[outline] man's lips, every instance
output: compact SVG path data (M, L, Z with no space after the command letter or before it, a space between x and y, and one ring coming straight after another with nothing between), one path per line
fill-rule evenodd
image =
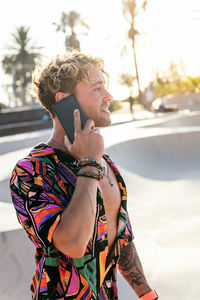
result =
M110 115L110 111L107 109L103 109L105 110L101 110L102 112L108 115Z
M106 106L101 109L102 111L106 110L107 111L110 105L108 105Z
M104 112L109 113L111 112L107 109L105 109L100 111Z

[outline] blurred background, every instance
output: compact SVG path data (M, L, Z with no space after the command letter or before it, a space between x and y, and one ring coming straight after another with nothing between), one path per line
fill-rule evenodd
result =
M63 54L70 48L76 48L93 55L102 57L105 62L105 69L110 73L109 89L115 99L110 106L112 126L101 129L105 139L105 151L109 153L118 166L127 183L129 212L135 237L135 242L144 267L145 273L150 283L158 292L162 300L175 299L188 300L199 297L200 263L199 253L200 247L198 230L200 223L199 213L200 171L200 58L200 2L195 0L137 0L84 0L59 0L55 2L46 0L30 2L23 0L14 1L6 0L0 11L0 54L1 58L0 73L0 212L0 251L2 259L0 265L1 299L30 299L29 285L34 269L34 249L19 226L12 206L8 188L10 174L17 160L28 154L30 150L35 144L47 140L50 135L52 123L48 113L42 109L29 92L33 71L36 65L45 63L58 54ZM119 299L131 299L135 296L119 275ZM10 273L14 278L10 289Z

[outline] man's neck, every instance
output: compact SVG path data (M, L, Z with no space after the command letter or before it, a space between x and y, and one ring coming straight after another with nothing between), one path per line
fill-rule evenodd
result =
M53 141L55 140L48 140L47 143L50 147L56 149L60 150L64 152L67 152L67 148L61 145L62 144L57 144L57 143Z
M67 152L67 149L64 144L64 137L66 134L63 128L58 119L59 118L54 118L53 121L53 131L51 137L48 139L47 144L53 148L55 148L65 152Z

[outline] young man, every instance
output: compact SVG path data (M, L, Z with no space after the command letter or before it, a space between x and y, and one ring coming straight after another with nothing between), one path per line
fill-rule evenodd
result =
M104 143L103 138L98 128L110 125L110 114L108 110L112 97L106 88L106 73L101 59L73 51L62 57L57 57L53 60L39 73L35 73L33 79L35 92L40 103L49 111L53 119L53 132L49 140L36 146L28 156L18 162L12 174L10 186L13 201L19 221L36 247L36 263L37 267L31 283L32 299L118 299L116 284L116 270L117 266L124 277L129 283L140 299L157 299L155 292L151 290L146 280L134 245L132 241L133 237L127 211L126 187L119 171L108 155L104 151ZM82 131L79 111L74 111L75 141L71 144L51 105L72 94L75 95L80 106L87 118L86 125Z

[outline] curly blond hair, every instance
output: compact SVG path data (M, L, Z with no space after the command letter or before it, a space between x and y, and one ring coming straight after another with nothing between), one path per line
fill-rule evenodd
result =
M55 115L53 108L53 104L55 103L55 96L58 91L67 92L73 94L76 86L79 82L84 80L88 81L88 72L87 68L89 64L90 65L97 66L107 77L108 75L104 68L104 63L102 59L94 56L84 54L79 51L71 50L61 57L59 55L52 59L48 65L41 67L37 67L33 73L31 91L32 94L43 107L54 117Z

